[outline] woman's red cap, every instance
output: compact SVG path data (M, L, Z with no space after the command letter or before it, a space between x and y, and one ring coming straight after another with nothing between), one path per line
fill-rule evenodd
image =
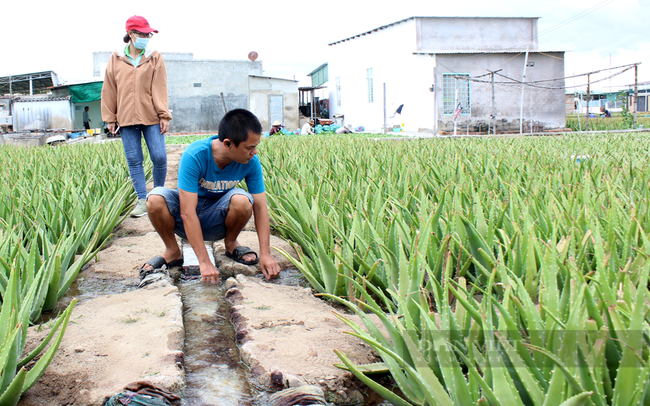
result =
M153 32L158 34L158 31L152 28L144 17L134 15L127 20L126 25L126 31L135 30L145 34Z

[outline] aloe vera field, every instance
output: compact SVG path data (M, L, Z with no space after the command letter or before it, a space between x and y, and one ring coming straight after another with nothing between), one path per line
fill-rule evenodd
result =
M649 194L648 137L639 133L608 136L490 139L386 141L313 138L266 140L261 150L274 228L298 247L299 257L294 263L323 297L342 303L366 321L364 327L348 322L351 331L380 353L382 363L356 366L342 353L338 354L344 366L393 404L464 405L627 405L648 403L650 379L648 313ZM391 389L378 386L371 377L378 372L390 372L396 385ZM365 315L377 313L389 334L386 338Z
M285 253L319 296L361 317L362 325L351 322L343 311L336 314L349 325L349 332L374 349L382 362L359 366L339 351L340 364L392 405L619 405L650 404L650 298L648 284L650 269L650 170L647 165L650 136L637 132L575 136L447 139L375 139L363 136L276 136L264 139L259 147L273 231L296 247L297 259ZM16 405L21 395L42 375L62 339L75 301L53 321L50 335L34 351L23 354L28 325L41 323L41 313L52 310L85 264L109 241L113 230L129 212L135 199L120 143L24 149L0 146L0 177L5 185L0 204L0 405ZM384 326L380 329L368 316L376 315ZM180 137L168 137L167 143L180 143Z
M124 218L130 209L134 198L125 159L119 142L103 145L82 145L66 147L23 148L4 145L0 146L0 181L3 186L0 202L0 293L2 300L0 315L0 405L15 405L23 394L38 380L52 359L63 337L75 304L74 300L60 316L50 322L51 332L41 344L28 353L24 352L29 324L39 323L43 312L51 312L69 288L82 268L109 240L112 231ZM33 360L37 361L27 370L26 366Z

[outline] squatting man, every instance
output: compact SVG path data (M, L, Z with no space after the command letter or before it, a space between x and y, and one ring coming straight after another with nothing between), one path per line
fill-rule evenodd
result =
M179 165L177 191L158 186L148 194L146 203L149 218L165 246L164 252L146 263L140 270L141 286L145 285L148 279L156 280L164 264L168 267L179 266L183 263L182 252L177 243L175 234L188 240L194 251L199 262L202 282L219 283L219 272L210 260L204 241L215 241L223 238L227 256L235 261L247 265L259 264L263 274L268 280L280 274L280 266L270 254L270 225L261 164L257 155L257 147L261 139L262 127L256 116L246 109L236 109L228 112L220 122L218 135L192 143L183 153ZM259 242L259 255L249 248L239 245L237 238L253 213ZM246 182L248 191L235 187L243 178Z

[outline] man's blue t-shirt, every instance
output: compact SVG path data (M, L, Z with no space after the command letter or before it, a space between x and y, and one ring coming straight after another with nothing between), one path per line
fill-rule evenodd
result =
M241 164L234 161L229 164L222 170L215 164L212 152L212 141L218 137L214 136L208 139L196 141L186 148L182 155L179 166L178 179L178 189L193 193L197 193L199 198L219 199L228 191L236 186L244 178L250 194L256 194L264 192L265 188L262 173L262 168L258 157L254 156L247 164Z

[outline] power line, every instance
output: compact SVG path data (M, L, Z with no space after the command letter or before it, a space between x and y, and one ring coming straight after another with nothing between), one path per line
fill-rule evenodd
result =
M522 84L530 87L553 90L572 88L580 87L585 86L584 84L580 85L568 86L565 85L560 87L552 87L536 85L535 82L523 82L513 78L508 77L504 75L498 73L496 74L512 81L516 83L510 83L519 85ZM601 82L619 75L629 70L634 68L636 64L626 68L621 71L604 78L588 82L590 85ZM563 80L566 78L553 79L556 80Z
M495 74L508 80L511 82L494 82L494 84L503 85L523 85L540 89L555 90L586 86L586 84L581 84L579 85L554 87L537 85L539 83L560 81L583 76L591 75L605 71L611 71L617 69L623 69L620 71L612 74L606 77L588 82L588 84L598 83L612 78L632 69L641 63L633 63L612 68L608 68L581 74L558 78L541 80L528 82L524 82L514 78L495 72ZM473 77L469 77L464 75L453 76L457 79L479 83L493 83L490 81L479 79L492 73L489 73Z

